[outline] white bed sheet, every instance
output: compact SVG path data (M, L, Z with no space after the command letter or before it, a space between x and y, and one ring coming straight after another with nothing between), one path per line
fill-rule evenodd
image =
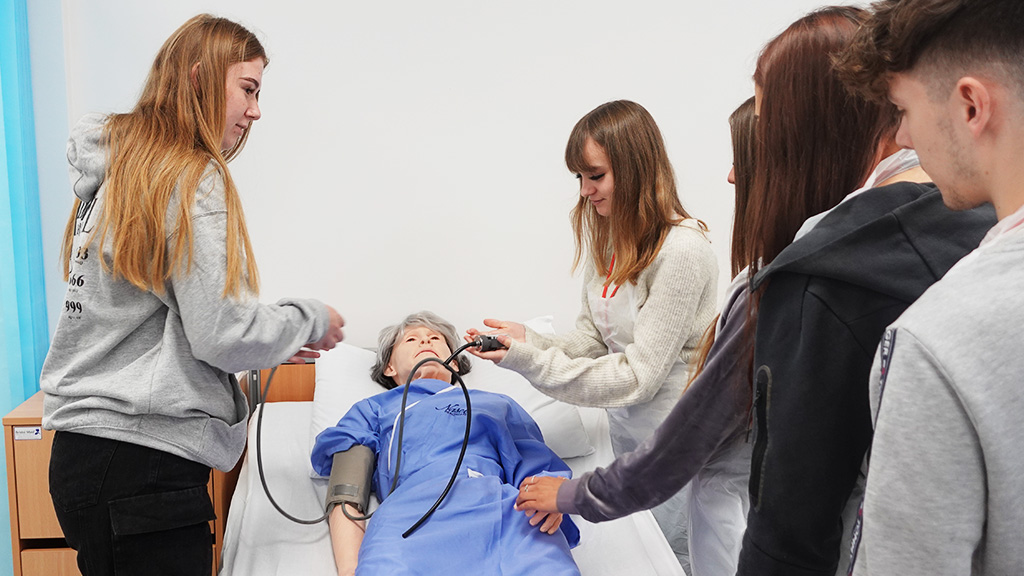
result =
M230 506L221 558L220 576L332 576L336 573L326 522L310 526L293 523L278 513L264 494L255 462L255 438L256 420L254 416L249 429L249 447ZM268 404L261 434L264 469L271 493L280 506L294 516L311 520L323 514L326 480L308 478L309 427L312 402L280 402ZM633 576L685 576L650 512L645 511L615 521L593 524L574 516L581 533L581 543L572 553L584 576L629 574ZM596 450L592 455L566 460L576 475L612 461L612 455L604 410L582 408L581 415Z

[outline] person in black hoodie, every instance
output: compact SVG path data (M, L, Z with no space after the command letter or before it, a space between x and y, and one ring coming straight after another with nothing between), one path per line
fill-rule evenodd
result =
M850 533L863 487L862 465L872 437L867 380L875 351L885 327L977 244L996 219L990 206L959 213L945 208L938 191L916 165L915 156L893 145L897 118L885 105L859 101L853 96L826 98L821 86L826 83L834 96L844 94L828 55L848 44L865 12L848 8L822 10L800 20L767 46L758 62L759 130L759 168L755 194L798 194L829 207L856 185L862 186L828 213L807 221L796 242L780 233L777 244L755 246L754 253L764 265L751 277L757 317L754 354L754 406L755 435L750 480L751 505L738 568L739 575L829 576L847 571ZM864 135L874 134L874 144L845 142L840 132L851 107L876 120L858 127ZM834 165L856 166L866 158L886 157L865 180L866 169L855 181L828 178L826 172ZM804 130L807 122L833 130L832 135L815 139ZM765 214L758 220L769 223L785 222L786 216ZM804 106L818 108L818 117L809 115ZM832 42L821 45L821 38L832 35ZM815 52L818 69L810 70Z

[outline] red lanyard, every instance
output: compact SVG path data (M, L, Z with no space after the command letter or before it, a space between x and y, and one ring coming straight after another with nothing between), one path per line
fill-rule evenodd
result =
M606 277L606 282L603 288L602 298L610 298L607 294L608 287L608 283L610 280L615 261L615 254L613 253L608 273ZM614 297L620 287L617 285L613 290L610 297Z

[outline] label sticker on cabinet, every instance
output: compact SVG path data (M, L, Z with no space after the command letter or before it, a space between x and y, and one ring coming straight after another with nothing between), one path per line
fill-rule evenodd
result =
M14 436L14 440L42 440L41 427L13 427Z

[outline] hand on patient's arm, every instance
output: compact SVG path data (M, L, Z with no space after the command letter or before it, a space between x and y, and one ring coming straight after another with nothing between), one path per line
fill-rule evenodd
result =
M511 345L511 341L525 342L526 332L523 324L486 318L482 323L493 330L484 332L471 328L467 330L465 340L468 342L480 335L497 335L499 341L507 348ZM468 348L469 352L478 357L498 363L503 359L506 353L505 349L481 353L475 348Z
M354 575L358 560L358 554L365 531L365 521L353 521L346 517L342 511L342 505L333 507L329 517L329 523L332 546L339 576ZM348 504L343 504L349 507L349 512L354 516L361 515L355 507Z
M525 479L520 487L520 492L515 505L516 509L525 513L530 519L530 524L536 526L543 520L540 530L552 535L558 529L562 520L562 515L557 508L557 495L559 487L567 478L558 477L532 476Z

